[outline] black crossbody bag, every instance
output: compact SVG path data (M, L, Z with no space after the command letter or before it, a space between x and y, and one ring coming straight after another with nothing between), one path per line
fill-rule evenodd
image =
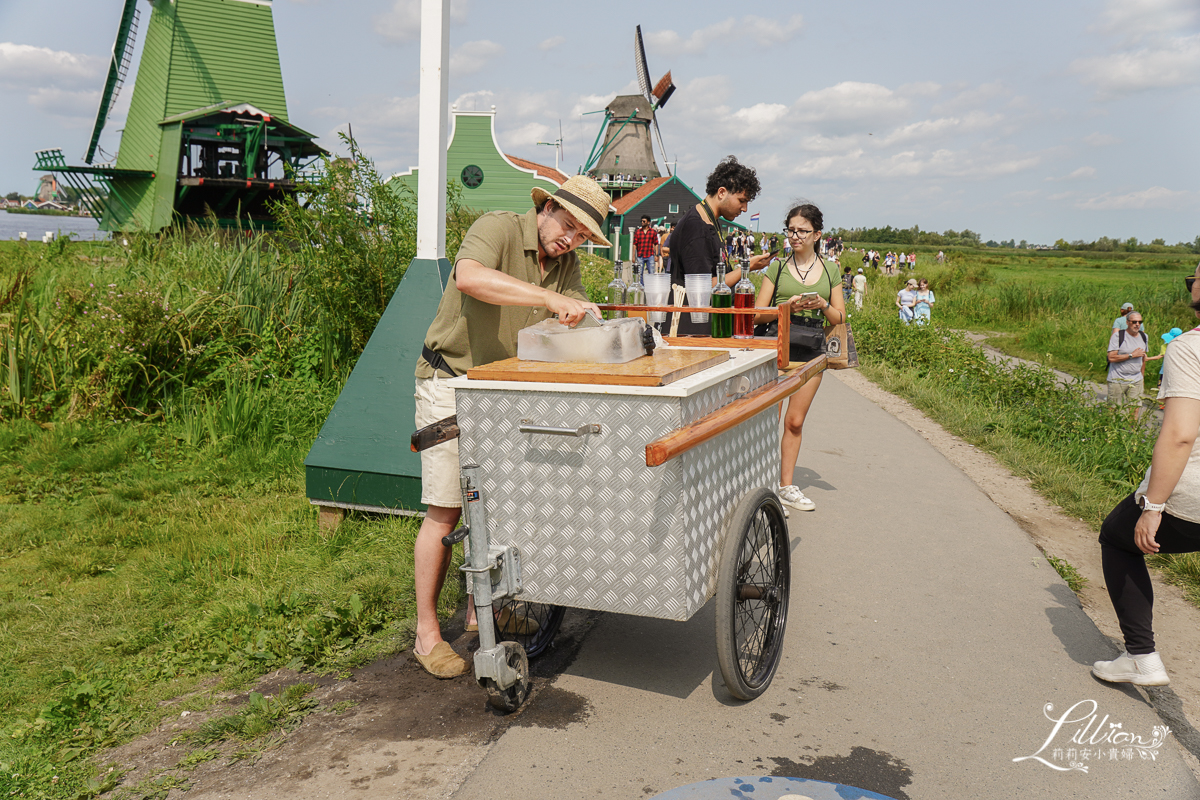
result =
M814 318L791 314L791 320L789 342L789 360L794 361L807 361L825 352L825 342L824 325L821 321ZM778 335L778 320L757 325L754 334L774 337ZM786 262L781 262L773 283L773 289L770 306L775 307L777 298L779 277ZM826 268L822 259L821 268Z

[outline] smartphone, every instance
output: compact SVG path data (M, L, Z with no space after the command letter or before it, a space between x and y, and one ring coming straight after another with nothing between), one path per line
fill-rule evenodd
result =
M799 296L801 300L805 301L813 299L819 297L819 293L815 292L807 292L803 293Z

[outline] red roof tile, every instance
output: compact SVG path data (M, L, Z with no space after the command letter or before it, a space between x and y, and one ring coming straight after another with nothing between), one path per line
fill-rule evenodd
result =
M506 158L519 167L534 170L539 176L550 180L560 186L568 179L568 176L556 168L519 158L509 154L505 154Z
M651 179L634 191L624 195L612 203L616 215L621 216L652 193L665 182L669 181L671 177L660 177Z

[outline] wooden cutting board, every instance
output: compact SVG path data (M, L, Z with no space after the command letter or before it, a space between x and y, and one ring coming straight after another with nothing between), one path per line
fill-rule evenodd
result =
M531 382L597 384L639 386L662 386L729 360L728 352L724 350L711 350L670 348L654 350L653 355L640 357L624 364L595 364L528 361L512 358L469 369L467 375L468 379Z

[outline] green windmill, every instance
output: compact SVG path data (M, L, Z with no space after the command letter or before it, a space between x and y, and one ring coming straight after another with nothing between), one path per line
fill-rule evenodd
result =
M206 220L214 216L220 224L270 225L270 203L297 191L302 170L325 152L308 133L289 123L270 0L144 0L152 7L129 110L115 162L96 163L100 137L129 69L140 20L137 0L125 0L106 83L83 166L68 166L60 148L38 151L35 170L56 173L79 193L102 229L156 231L180 219Z

